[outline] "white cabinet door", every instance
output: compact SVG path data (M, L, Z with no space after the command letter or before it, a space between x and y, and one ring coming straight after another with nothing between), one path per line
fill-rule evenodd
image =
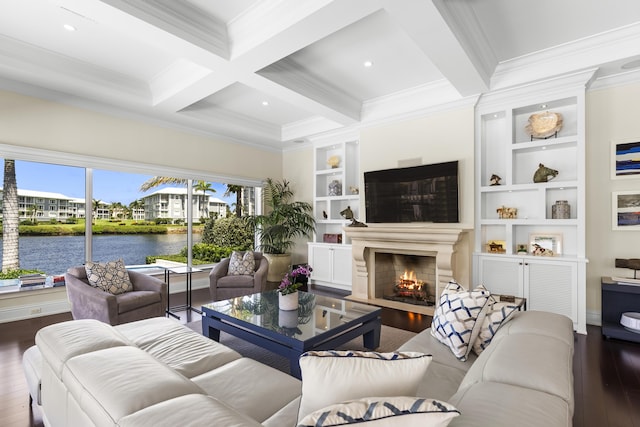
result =
M526 257L484 256L480 254L477 258L478 279L476 284L483 284L491 293L513 295L526 298L528 310L534 310L551 312L567 316L574 322L574 326L578 327L578 261Z
M517 297L525 297L524 292L524 283L522 269L522 259L518 258L498 258L490 256L478 256L478 266L479 280L475 285L483 284L492 293L504 295L513 295Z
M527 260L525 271L525 291L527 295L527 309L552 312L564 315L572 319L575 324L577 320L577 262L570 262L546 260Z
M351 245L309 244L309 252L308 256L309 262L313 270L311 277L312 283L324 286L347 290L351 290L352 282L352 262Z

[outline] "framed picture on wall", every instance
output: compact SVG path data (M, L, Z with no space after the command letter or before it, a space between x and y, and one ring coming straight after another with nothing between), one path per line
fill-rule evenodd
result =
M636 191L621 191L612 193L612 226L613 230L640 230L640 190Z
M612 178L616 179L621 178L640 178L640 137L633 140L617 141L612 142L612 149L611 156L612 160L611 169Z

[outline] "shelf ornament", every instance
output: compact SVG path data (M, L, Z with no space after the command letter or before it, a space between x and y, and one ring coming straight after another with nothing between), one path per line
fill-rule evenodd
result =
M551 179L555 178L559 174L558 170L552 169L544 166L544 164L540 163L538 168L535 172L533 178L534 183L548 182Z
M502 178L496 174L492 174L490 178L490 185L492 186L496 186L501 185L501 180Z
M532 114L528 119L528 123L525 127L526 133L530 135L531 139L546 139L552 136L557 137L557 133L563 127L563 118L561 113L548 112Z
M333 169L338 168L338 167L340 163L340 157L336 155L331 155L327 160L327 164Z

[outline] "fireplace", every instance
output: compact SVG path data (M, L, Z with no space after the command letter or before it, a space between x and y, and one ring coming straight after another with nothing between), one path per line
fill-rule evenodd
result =
M454 279L465 285L469 285L471 258L469 235L470 229L463 227L454 227L450 224L371 224L367 227L345 227L347 236L352 242L353 273L352 294L347 298L377 305L432 315L434 303L446 283ZM406 271L408 275L413 270L415 278L402 278ZM418 281L422 282L418 290Z
M375 252L376 273L375 282L375 297L393 301L397 301L415 305L430 306L434 305L435 296L436 270L435 257L431 256L412 255L383 252Z

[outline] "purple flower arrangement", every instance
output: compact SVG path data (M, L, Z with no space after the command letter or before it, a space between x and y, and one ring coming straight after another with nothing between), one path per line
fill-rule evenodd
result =
M293 293L297 291L303 284L296 281L303 276L307 278L311 276L312 268L307 264L304 265L301 265L291 271L285 275L280 284L278 290L281 294L285 295Z

